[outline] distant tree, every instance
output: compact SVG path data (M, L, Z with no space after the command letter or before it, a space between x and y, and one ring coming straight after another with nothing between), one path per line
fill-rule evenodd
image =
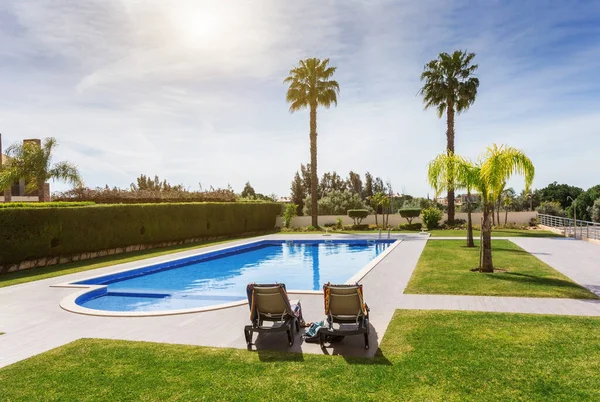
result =
M346 182L334 171L324 173L319 183L319 197L321 198L325 196L332 191L346 191Z
M362 198L363 194L363 184L361 179L360 174L350 171L349 176L347 180L347 186L348 190L357 194Z
M256 198L256 193L254 189L251 185L249 181L247 181L240 195L241 195L242 198Z
M455 113L459 114L467 110L475 101L479 84L479 80L474 75L478 68L478 64L471 64L476 54L458 50L450 54L444 52L439 54L438 58L427 63L421 75L421 80L424 84L420 91L425 103L425 109L435 107L440 118L446 113L447 121L447 129L446 133L447 141L446 151L448 155L454 154L455 126L454 128ZM449 224L454 222L454 177L448 177L450 181L447 186L448 214Z
M173 185L169 184L166 180L160 180L158 175L156 175L152 178L143 174L142 174L136 179L136 183L131 183L130 187L132 191L187 191L182 184L177 185Z
M346 215L349 209L368 209L368 207L364 201L356 194L348 191L333 190L324 197L321 198L318 202L319 214L324 215ZM311 215L311 210L310 195L304 201L304 215Z
M302 184L305 190L305 196L309 195L312 187L312 182L311 177L312 179L311 167L310 163L305 165L301 163L300 173L302 180Z
M380 193L387 193L387 190L385 185L383 181L380 177L376 177L374 181L373 182L373 191L375 194Z
M594 203L600 196L600 185L596 185L581 193L575 200L567 209L568 216L572 218L574 217L574 208L576 211L576 216L578 220L591 221L592 217L592 207Z
M563 209L565 209L569 206L571 202L568 198L576 199L584 190L578 187L572 186L565 184L558 184L556 181L539 190L540 198L541 201L556 201L560 203Z
M373 176L368 172L366 172L365 177L365 184L363 198L371 199L370 198L374 196L373 183Z
M64 161L52 163L52 159L53 153L58 144L54 137L45 138L41 146L33 142L29 142L14 144L8 147L5 153L8 158L7 162L1 167L0 174L0 191L2 191L21 179L25 180L27 191L37 191L40 202L48 202L50 200L44 190L45 183L51 180L59 180L64 181L74 186L82 186L82 179L76 166L70 162Z
M594 203L592 207L592 220L593 222L600 223L600 198L594 202Z
M537 209L538 214L542 214L554 216L565 217L566 213L559 201L543 201Z
M516 193L515 193L514 189L510 188L506 189L502 192L502 202L505 212L505 218L504 223L506 226L507 222L507 218L509 209L511 209L513 202Z
M329 65L329 59L308 58L304 60L300 60L299 65L291 69L288 76L283 82L289 85L286 95L286 100L290 105L289 109L291 113L308 108L310 112L310 136L311 172L311 196L312 226L317 227L318 223L317 199L318 195L317 160L317 109L319 105L328 108L333 105L337 105L337 96L339 92L339 84L332 78L337 68Z
M306 196L306 189L304 188L302 180L299 173L296 172L290 188L291 192L291 200L292 204L296 205L296 213L298 216L302 216L302 210L304 206L304 200Z

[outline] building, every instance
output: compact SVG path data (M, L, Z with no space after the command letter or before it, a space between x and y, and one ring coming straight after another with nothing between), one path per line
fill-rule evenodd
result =
M456 194L455 197L455 206L461 206L467 203L469 196L466 194ZM470 196L470 201L472 204L476 204L480 203L481 199L480 195L476 193L472 193ZM447 197L438 197L436 199L437 203L446 206L448 205Z
M35 202L39 201L39 195L37 190L31 191L26 191L26 183L24 179L20 179L20 180L4 190L3 192L0 192L0 202ZM2 137L0 133L0 169L8 162L10 158L2 152ZM23 139L23 144L31 143L41 147L41 139ZM48 196L47 199L49 199L50 189L49 183L46 183L44 187L44 192Z

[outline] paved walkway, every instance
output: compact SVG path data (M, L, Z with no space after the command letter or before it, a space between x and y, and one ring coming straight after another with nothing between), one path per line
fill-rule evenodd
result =
M59 300L77 290L66 288L51 288L50 285L67 282L178 257L183 257L248 241L248 239L192 251L65 276L0 289L0 330L7 334L0 336L0 368L83 337L147 341L222 347L245 348L242 327L249 322L247 305L223 310L172 316L131 318L85 316L64 311L58 306ZM396 308L487 311L570 315L600 316L600 301L564 299L429 295L404 295L403 292L428 238L416 235L395 235L404 240L362 280L365 286L365 296L371 308L371 349L365 352L361 337L348 337L340 344L328 349L326 353L360 356L373 356ZM514 242L569 277L599 294L600 284L600 246L586 242L559 238L509 238ZM305 317L309 320L319 320L323 315L322 295L301 295ZM289 350L283 334L261 335L255 341L258 350L270 349ZM323 353L317 345L302 343L298 335L291 351L307 353ZM329 238L366 237L362 234L358 236L337 235ZM314 236L293 235L294 240ZM284 238L273 234L270 238Z

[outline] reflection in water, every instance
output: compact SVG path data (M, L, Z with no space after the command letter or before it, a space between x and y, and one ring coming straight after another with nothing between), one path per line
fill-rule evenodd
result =
M314 290L318 290L320 286L319 262L319 251L320 249L319 245L309 245L312 264L313 289Z

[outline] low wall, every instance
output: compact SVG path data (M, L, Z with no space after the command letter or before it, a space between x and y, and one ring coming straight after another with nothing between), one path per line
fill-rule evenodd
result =
M11 199L12 202L38 202L40 199L36 196L12 196ZM4 196L0 196L0 202L4 202Z
M523 224L529 223L530 219L537 216L537 212L524 211L526 212L509 212L507 221L508 223ZM317 218L320 226L329 223L335 223L338 217L342 217L345 226L353 224L353 219L347 216L335 215L322 215ZM306 227L311 225L311 216L299 216L292 219L291 226L295 228L300 227ZM389 216L389 225L396 226L409 222L398 214L393 214ZM472 219L474 224L480 224L483 214L481 213L472 213ZM370 215L362 221L362 224L375 224L375 215ZM467 213L455 213L456 219L467 219ZM278 216L276 223L276 227L282 227L283 223L282 218ZM500 214L500 223L504 224L505 215L503 211ZM412 223L422 223L420 218L413 218ZM447 220L447 214L444 214L441 222ZM378 221L380 224L382 216L378 215Z

